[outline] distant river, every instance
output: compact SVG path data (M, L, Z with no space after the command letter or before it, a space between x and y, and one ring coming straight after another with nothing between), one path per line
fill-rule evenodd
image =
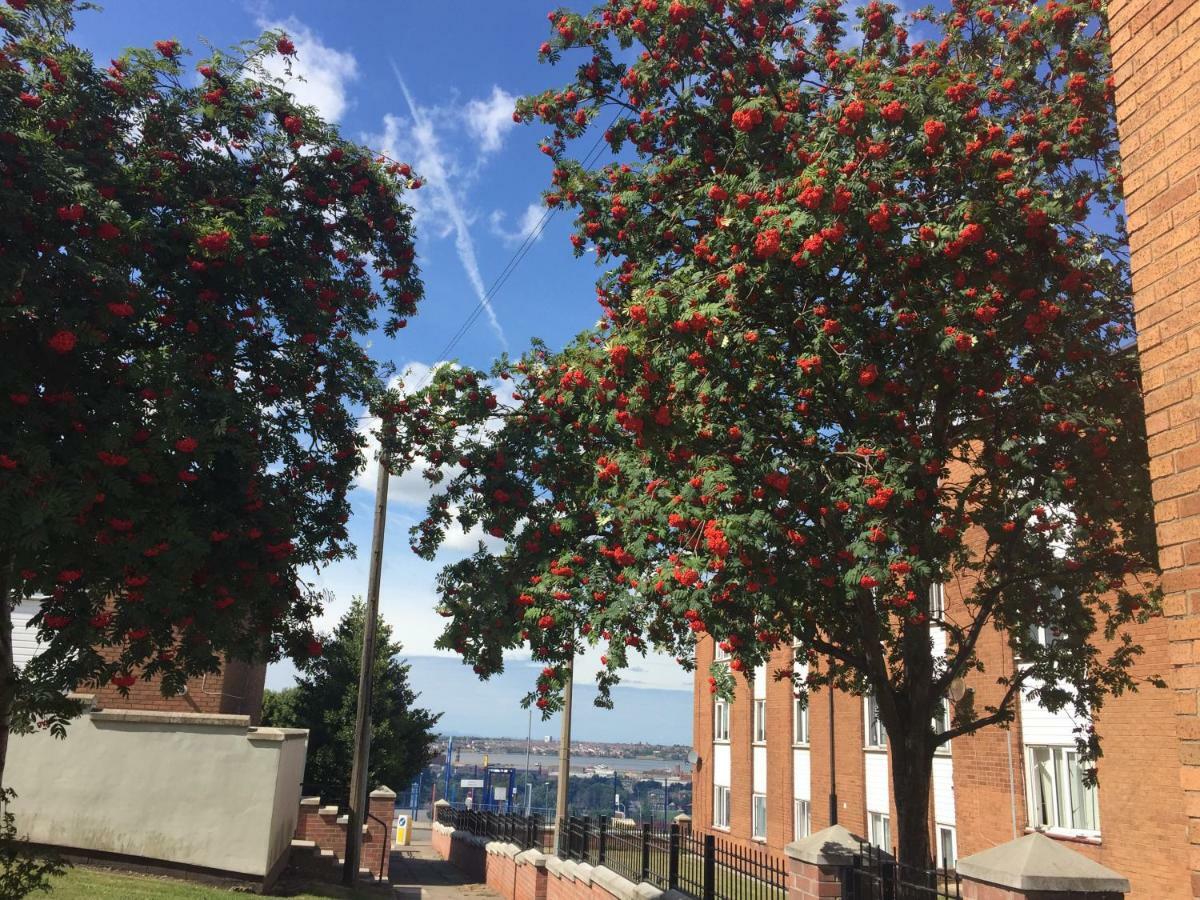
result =
M688 771L687 761L638 758L619 758L573 755L570 767L572 774L583 775L587 768L599 766L614 770L618 774L629 772L645 773L654 772L666 772L675 774L677 765L682 773ZM525 764L525 753L487 753L491 766L511 766L523 772ZM557 754L542 754L532 753L529 758L531 770L536 772L540 764L543 773L558 770ZM455 755L456 768L461 772L462 767L482 766L483 753L465 750L460 753L456 750Z

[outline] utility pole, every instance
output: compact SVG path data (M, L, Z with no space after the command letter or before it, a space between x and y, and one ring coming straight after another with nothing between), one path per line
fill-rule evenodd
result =
M366 617L360 669L354 739L354 750L342 884L352 887L357 880L361 855L362 833L369 793L368 776L370 744L372 728L371 707L377 632L381 568L386 520L389 471L384 448L392 432L390 425L385 424L380 444Z
M561 859L564 847L564 824L567 817L568 801L573 681L574 653L566 667L559 756L559 768L556 798L556 838L555 845L556 853Z

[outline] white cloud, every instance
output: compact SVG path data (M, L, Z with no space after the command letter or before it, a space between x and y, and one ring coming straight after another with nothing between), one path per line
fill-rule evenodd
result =
M348 83L357 79L359 72L357 60L353 54L328 46L306 25L294 17L289 17L285 20L271 20L261 17L256 21L260 28L285 31L296 46L296 54L291 59L291 78L287 75L285 58L277 55L268 57L263 65L269 74L286 80L286 85L300 103L315 107L324 119L331 122L339 120L349 104L346 87Z
M444 111L422 108L415 100L394 61L393 70L408 108L409 119L405 121L391 114L384 118L383 151L394 157L406 159L426 183L427 195L417 201L416 210L424 217L442 220L441 235L454 237L457 255L474 293L502 347L508 349L507 340L487 292L479 266L461 187L457 182L458 170L453 155L443 148L438 131L438 122Z
M484 99L473 99L466 104L463 110L464 119L470 132L478 139L482 153L491 153L499 150L507 133L515 124L512 117L515 108L516 98L498 86L493 86L491 97Z
M540 203L530 203L523 213L516 229L511 232L504 227L505 214L499 210L494 210L489 219L489 224L492 232L504 242L510 245L520 244L532 236L534 241L541 240L541 234L538 229L549 211Z

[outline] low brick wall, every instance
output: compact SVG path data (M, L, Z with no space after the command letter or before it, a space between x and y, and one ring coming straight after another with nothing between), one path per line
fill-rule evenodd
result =
M389 867L391 832L395 811L395 794L388 789L382 788L371 793L368 806L369 815L364 825L359 867L369 870L374 876L387 880ZM295 839L314 842L319 850L332 851L339 863L344 862L346 842L346 815L336 806L321 806L320 797L305 797L300 800L300 810L295 833Z
M674 891L662 891L646 883L636 884L603 866L595 867L582 863L562 860L535 850L522 851L517 846L459 832L435 822L432 826L431 843L437 853L471 877L484 883L507 900L673 900L684 897Z

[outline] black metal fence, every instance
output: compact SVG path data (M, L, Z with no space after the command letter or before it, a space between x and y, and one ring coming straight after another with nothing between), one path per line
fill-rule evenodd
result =
M748 850L709 834L696 834L675 824L639 824L603 817L571 817L561 823L563 830L562 857L603 866L634 882L647 882L663 890L673 889L699 900L786 900L787 870L783 862L765 851Z
M959 876L953 870L936 868L930 869L915 868L898 863L889 855L869 843L862 843L851 867L844 868L842 900L961 900Z
M535 849L547 852L553 852L554 829L539 815L526 816L516 813L501 813L443 807L438 814L438 822L470 834L517 845L523 849Z

